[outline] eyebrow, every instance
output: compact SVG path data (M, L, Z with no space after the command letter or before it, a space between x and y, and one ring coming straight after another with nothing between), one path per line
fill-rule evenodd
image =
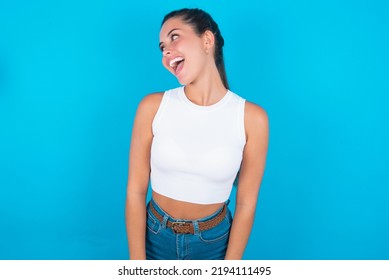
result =
M173 32L177 30L181 30L179 28L175 28L171 30L170 30L167 35L166 37L170 37L168 36ZM159 43L159 48L161 48L161 45L164 43L162 42Z

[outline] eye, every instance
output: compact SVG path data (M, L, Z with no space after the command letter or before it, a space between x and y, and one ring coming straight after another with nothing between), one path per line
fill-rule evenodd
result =
M171 41L174 41L179 38L179 35L175 33L171 34L170 37ZM160 50L162 53L165 49L165 46L164 45L160 45Z

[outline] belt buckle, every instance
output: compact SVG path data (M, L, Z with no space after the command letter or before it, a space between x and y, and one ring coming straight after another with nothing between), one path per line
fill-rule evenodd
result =
M177 233L181 233L183 232L178 232L179 228L185 225L187 223L185 222L172 222L172 229L174 233L179 234Z

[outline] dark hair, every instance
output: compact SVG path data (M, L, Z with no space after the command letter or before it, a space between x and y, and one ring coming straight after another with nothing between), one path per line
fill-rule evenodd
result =
M229 89L225 68L224 61L223 52L224 40L220 32L219 28L217 24L208 13L200 9L189 9L186 8L174 11L167 14L163 19L161 26L165 23L168 19L177 17L181 18L184 22L193 26L195 32L200 36L207 30L211 31L215 37L215 54L214 52L215 61L219 74L225 88Z

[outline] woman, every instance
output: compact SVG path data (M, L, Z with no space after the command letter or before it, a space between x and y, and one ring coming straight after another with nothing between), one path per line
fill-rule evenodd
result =
M131 259L241 259L250 234L253 222L259 188L264 170L268 141L268 121L266 112L260 107L245 100L229 90L225 72L222 48L224 43L219 28L210 15L200 9L183 9L167 14L163 20L160 32L160 47L162 54L162 63L178 80L182 87L146 96L139 104L134 123L130 150L129 171L126 207L126 223ZM234 180L239 172L235 213L233 221L227 205ZM150 178L153 198L146 206L146 195Z

